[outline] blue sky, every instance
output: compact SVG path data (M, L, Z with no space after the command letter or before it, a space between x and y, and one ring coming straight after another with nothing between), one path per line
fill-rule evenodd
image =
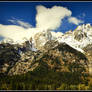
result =
M14 18L25 22L26 22L30 24L34 27L36 27L36 12L37 14L36 7L38 5L42 5L48 8L50 8L54 6L60 6L65 7L72 11L72 16L84 21L84 24L89 23L91 23L92 25L92 2L0 2L0 24L9 25L13 24L7 20L14 19ZM73 30L78 26L72 23L69 23L67 20L67 18L64 18L62 23L61 26L55 31L61 31L62 29L62 32L65 32L71 29L72 30Z

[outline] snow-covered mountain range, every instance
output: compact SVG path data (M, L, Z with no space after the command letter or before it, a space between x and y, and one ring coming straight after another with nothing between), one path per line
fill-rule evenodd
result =
M43 47L46 42L52 40L56 40L60 43L63 43L64 42L75 49L77 49L77 50L82 52L83 54L84 50L83 52L83 48L90 44L92 44L92 27L89 23L87 24L79 25L75 30L71 31L71 30L65 33L60 32L56 32L49 30L38 31L33 37L29 37L31 38L27 40L25 37L25 39L23 38L24 41L22 42L29 41L29 44L33 46L29 47L33 50L35 49L36 50L35 48L40 49ZM7 38L2 41L0 42L2 42L13 44L17 44L15 43L21 44L21 43L17 41L18 42L15 42L11 39L9 38Z

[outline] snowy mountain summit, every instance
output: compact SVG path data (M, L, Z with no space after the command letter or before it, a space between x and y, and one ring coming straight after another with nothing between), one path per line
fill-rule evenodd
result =
M63 35L61 40L59 41L63 42L67 43L67 44L76 49L82 52L84 51L82 49L88 45L88 44L92 44L92 34L91 36L92 32L92 26L89 24L82 24L84 25L80 25L72 32L67 32Z

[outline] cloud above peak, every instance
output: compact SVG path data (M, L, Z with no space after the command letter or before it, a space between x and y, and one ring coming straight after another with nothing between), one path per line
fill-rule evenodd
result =
M68 20L69 22L74 24L77 25L84 22L85 21L80 20L75 17L72 17L68 18Z
M54 6L51 8L47 8L41 5L36 7L37 12L36 19L36 27L40 28L49 29L53 30L57 28L61 25L62 21L63 18L67 16L71 16L72 12L68 9L64 7L58 6Z

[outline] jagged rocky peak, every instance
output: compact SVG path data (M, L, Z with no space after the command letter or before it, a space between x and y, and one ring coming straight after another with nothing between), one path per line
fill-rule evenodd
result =
M76 46L77 44L78 46L78 42L80 46L79 47L83 48L84 47L91 43L92 43L92 37L91 32L92 34L92 28L91 24L85 24L78 26L73 32L73 37L76 43L77 42Z
M80 25L75 29L78 30L84 31L87 30L87 31L91 28L91 24L89 23L81 25Z
M91 24L88 23L88 24L79 25L73 32L74 35L76 40L77 37L75 36L79 36L81 37L77 39L80 40L82 39L80 38L86 38L87 36L87 32L91 31L92 29Z
M88 34L88 32L89 34L92 29L91 23L90 25L89 23L87 24L80 25L73 31L74 37L75 39L79 41L80 40L83 38L87 38ZM78 38L79 39L77 39L77 38Z
M42 48L46 42L52 39L52 35L50 31L48 30L44 30L41 32L36 33L34 37L35 43L35 47L38 49L42 49Z
M78 40L79 41L83 39L87 38L87 36L86 32L79 31L75 31L74 34L74 39Z

